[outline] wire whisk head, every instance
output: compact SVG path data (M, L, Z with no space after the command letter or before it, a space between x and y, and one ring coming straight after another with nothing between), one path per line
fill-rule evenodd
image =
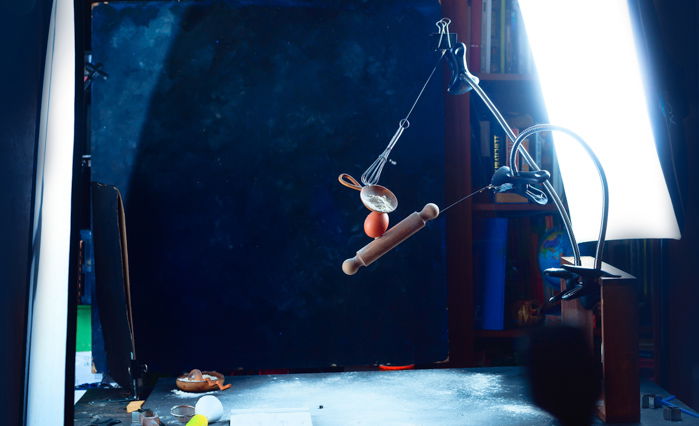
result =
M363 185L376 185L378 182L384 166L388 160L389 155L404 131L406 129L411 125L407 117L399 121L398 129L396 131L383 152L378 157L367 169L361 176L361 181Z
M386 165L388 153L385 150L366 170L361 176L361 181L363 185L376 185L380 178L383 168Z

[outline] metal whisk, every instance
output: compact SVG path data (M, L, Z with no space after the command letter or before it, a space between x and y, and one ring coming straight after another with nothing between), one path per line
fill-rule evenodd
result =
M361 176L361 181L363 185L376 185L378 182L383 169L392 150L403 133L410 125L409 119L410 115L414 109L440 63L446 54L446 49L442 49L440 57L428 77L407 114L404 118L400 120L398 128L389 142L386 148L377 158L365 171ZM444 35L449 36L449 25L451 21L446 17L435 23L439 30L440 39L439 46L441 46L441 40ZM449 40L449 47L452 47Z
M383 168L387 161L391 151L404 131L409 127L410 123L405 117L404 119L400 120L398 128L389 142L388 146L386 148L378 157L366 170L361 176L361 181L363 185L376 185L378 182Z

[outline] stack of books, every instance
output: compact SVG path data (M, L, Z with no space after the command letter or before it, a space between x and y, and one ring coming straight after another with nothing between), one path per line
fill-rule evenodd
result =
M504 73L513 74L533 74L533 62L524 26L518 4L516 0L472 0L472 26L473 30L471 36L474 53L478 60L472 56L472 61L481 63L473 69L488 74Z

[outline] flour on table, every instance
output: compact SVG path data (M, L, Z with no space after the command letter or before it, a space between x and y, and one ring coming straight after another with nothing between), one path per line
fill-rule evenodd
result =
M181 390L177 389L174 389L170 392L173 394L177 397L180 398L197 398L206 395L213 394L216 392L211 391L209 392L201 393L185 392Z

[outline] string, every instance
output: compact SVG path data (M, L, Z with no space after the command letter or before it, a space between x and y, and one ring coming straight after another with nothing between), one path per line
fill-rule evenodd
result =
M437 62L422 87L422 88L416 98L409 111L402 121L404 120L407 121L417 104L430 81L433 75L437 69L444 56L446 52L444 49Z
M454 206L462 202L471 197L488 189L492 189L496 188L494 185L490 184L488 185L483 187L477 190L470 194L465 196L458 200L454 202L445 208L441 210L440 215L440 217L449 209Z

